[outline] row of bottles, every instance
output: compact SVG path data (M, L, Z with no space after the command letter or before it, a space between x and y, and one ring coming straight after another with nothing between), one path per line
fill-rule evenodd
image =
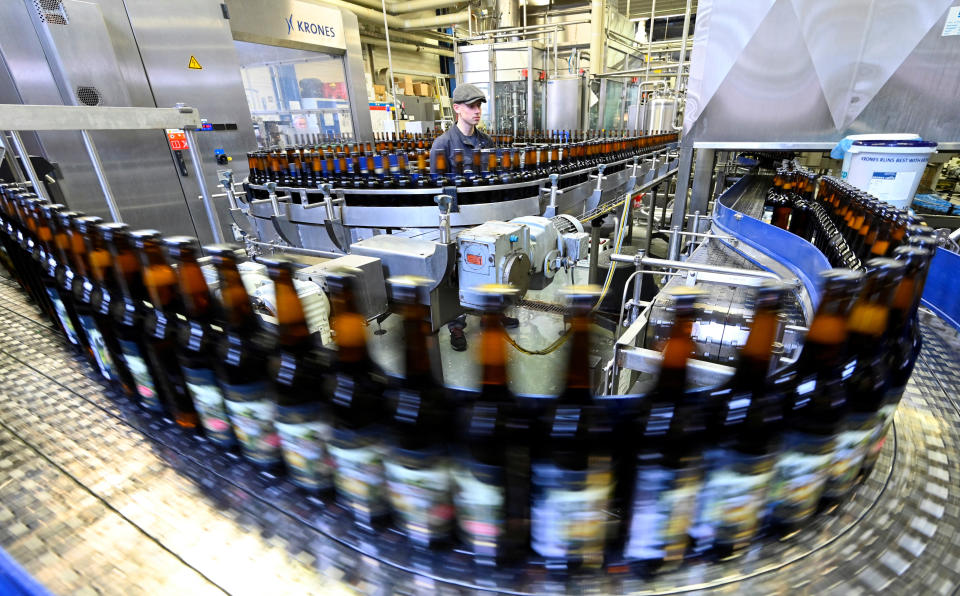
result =
M315 188L324 182L343 189L398 190L427 187L462 186L485 186L539 180L554 173L561 174L587 169L602 163L615 162L677 140L675 134L664 135L599 137L592 140L534 145L492 147L461 155L430 155L430 146L421 139L387 143L395 148L373 148L383 146L383 141L335 145L294 147L248 153L249 181L254 184L273 182L281 186ZM395 201L394 193L386 193L382 196L365 195L364 201ZM579 176L563 178L561 187L584 182L587 174L583 173ZM625 167L622 163L610 167L614 170Z
M817 175L789 161L783 168L778 169L771 187L765 196L763 220L797 235L814 244L828 259L833 266L860 269L869 258L889 256L895 248L903 244L910 228L920 224L921 220L905 210L896 208L834 177L821 177L818 182Z
M868 260L865 272L837 268L822 274L823 296L797 362L770 375L778 318L790 287L770 281L755 290L753 323L732 379L718 387L692 390L687 385L687 360L693 351L691 331L698 314L696 289L672 291L674 316L656 385L641 398L596 399L589 368L591 314L599 289L573 286L566 291L571 335L563 392L554 399L525 400L511 393L507 381L507 338L500 314L516 290L502 285L476 288L482 309L479 351L482 387L466 401L456 400L431 374L428 314L421 300L425 281L411 276L389 280L404 322L405 366L403 377L390 381L368 354L365 317L358 311L350 269L329 275L335 349L319 344L309 330L293 281L293 264L281 258L261 258L275 286L277 328L266 329L241 282L236 249L223 244L204 248L217 272L219 299L209 290L199 264L198 241L105 222L44 201L6 184L0 194L3 245L17 279L103 375L141 405L227 449L238 449L250 462L274 470L283 464L294 484L345 507L360 527L377 529L392 524L417 548L463 546L480 565L520 564L534 554L556 571L628 564L641 573L653 573L695 555L724 558L739 554L763 532L789 535L818 511L841 502L874 465L920 348L917 309L934 241L928 233L913 234L888 257Z

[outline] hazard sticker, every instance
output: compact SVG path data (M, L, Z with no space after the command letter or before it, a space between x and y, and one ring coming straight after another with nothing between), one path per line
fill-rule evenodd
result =
M198 70L202 69L202 67L198 61L195 56L191 55L188 64L188 68L190 69L194 69Z

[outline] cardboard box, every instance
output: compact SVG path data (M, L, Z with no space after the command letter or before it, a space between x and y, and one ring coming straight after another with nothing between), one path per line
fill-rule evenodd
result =
M432 86L428 83L415 83L414 86L414 94L418 96L429 97L433 95L432 90Z

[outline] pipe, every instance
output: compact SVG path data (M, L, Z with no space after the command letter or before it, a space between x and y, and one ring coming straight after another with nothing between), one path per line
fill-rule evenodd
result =
M776 280L783 281L782 277L771 271L746 269L720 266L682 261L663 259L641 255L611 254L609 258L615 262L630 263L640 266L646 266L714 273Z
M29 153L26 149L18 130L10 130L9 134L16 152L20 156L21 165L27 176L32 184L34 193L48 203L51 201L46 188L40 184L39 176L33 166Z
M454 51L433 46L398 42L392 42L388 43L385 39L381 39L364 35L360 35L361 42L372 46L383 47L391 46L395 49L398 49L421 53L429 53L440 56L449 57L454 57Z
M677 75L674 84L674 90L680 90L680 81L682 77L683 66L686 56L687 40L688 42L690 20L692 9L692 0L686 0L686 5L684 19L682 42Z
M465 0L415 0L407 2L390 2L387 9L390 14L401 14L417 12L425 10L434 10L444 8L452 8L459 5L464 4Z
M323 0L324 4L334 6L348 10L355 14L359 19L380 24L386 23L390 28L407 30L440 27L461 23L469 20L469 12L463 11L458 13L418 19L414 18L406 19L386 14L383 8L376 10L344 0ZM381 1L381 8L384 3Z
M389 37L389 28L387 20L386 4L386 0L381 0L382 13L384 25L385 43L387 51L389 77L391 86L391 91L393 102L393 106L391 110L391 119L393 122L393 132L399 134L400 132L397 120L399 115L398 110L398 97L396 91L396 83L393 71L392 62L392 55Z
M102 163L93 140L87 130L81 130L82 139L86 150L90 159L96 176L102 191L111 216L115 222L123 222L112 190L104 172Z
M604 50L605 40L603 27L604 25L604 0L592 0L590 5L591 11L590 17L592 33L590 43L590 74L597 75L604 73Z
M428 29L460 24L469 20L470 16L468 10L456 13L443 15L439 15L434 17L422 18L404 19L403 24L401 28L405 30Z
M273 251L277 251L308 256L314 256L334 259L345 256L345 254L337 253L326 251L289 246L279 245L250 239L249 236L244 239L247 243L272 249Z
M188 144L188 152L191 160L204 207L215 243L223 243L223 236L220 225L213 202L207 187L194 131L189 128L185 128L184 130Z
M652 46L652 41L653 25L655 20L656 0L652 0L651 15L649 25L647 49L646 60L646 67L645 76L649 79L650 62Z

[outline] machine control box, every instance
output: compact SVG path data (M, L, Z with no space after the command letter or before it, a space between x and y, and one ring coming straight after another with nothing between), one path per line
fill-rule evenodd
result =
M529 285L531 244L529 228L519 223L491 221L460 233L458 237L459 257L459 296L461 304L469 308L480 306L472 303L473 295L469 290L480 285L497 283L512 284L524 292Z
M358 270L355 289L355 298L359 309L369 320L386 312L388 307L385 283L382 264L380 259L361 255L346 255L341 257L297 270L294 275L296 279L313 282L320 286L325 293L329 293L326 282L326 274L335 270L346 267Z

